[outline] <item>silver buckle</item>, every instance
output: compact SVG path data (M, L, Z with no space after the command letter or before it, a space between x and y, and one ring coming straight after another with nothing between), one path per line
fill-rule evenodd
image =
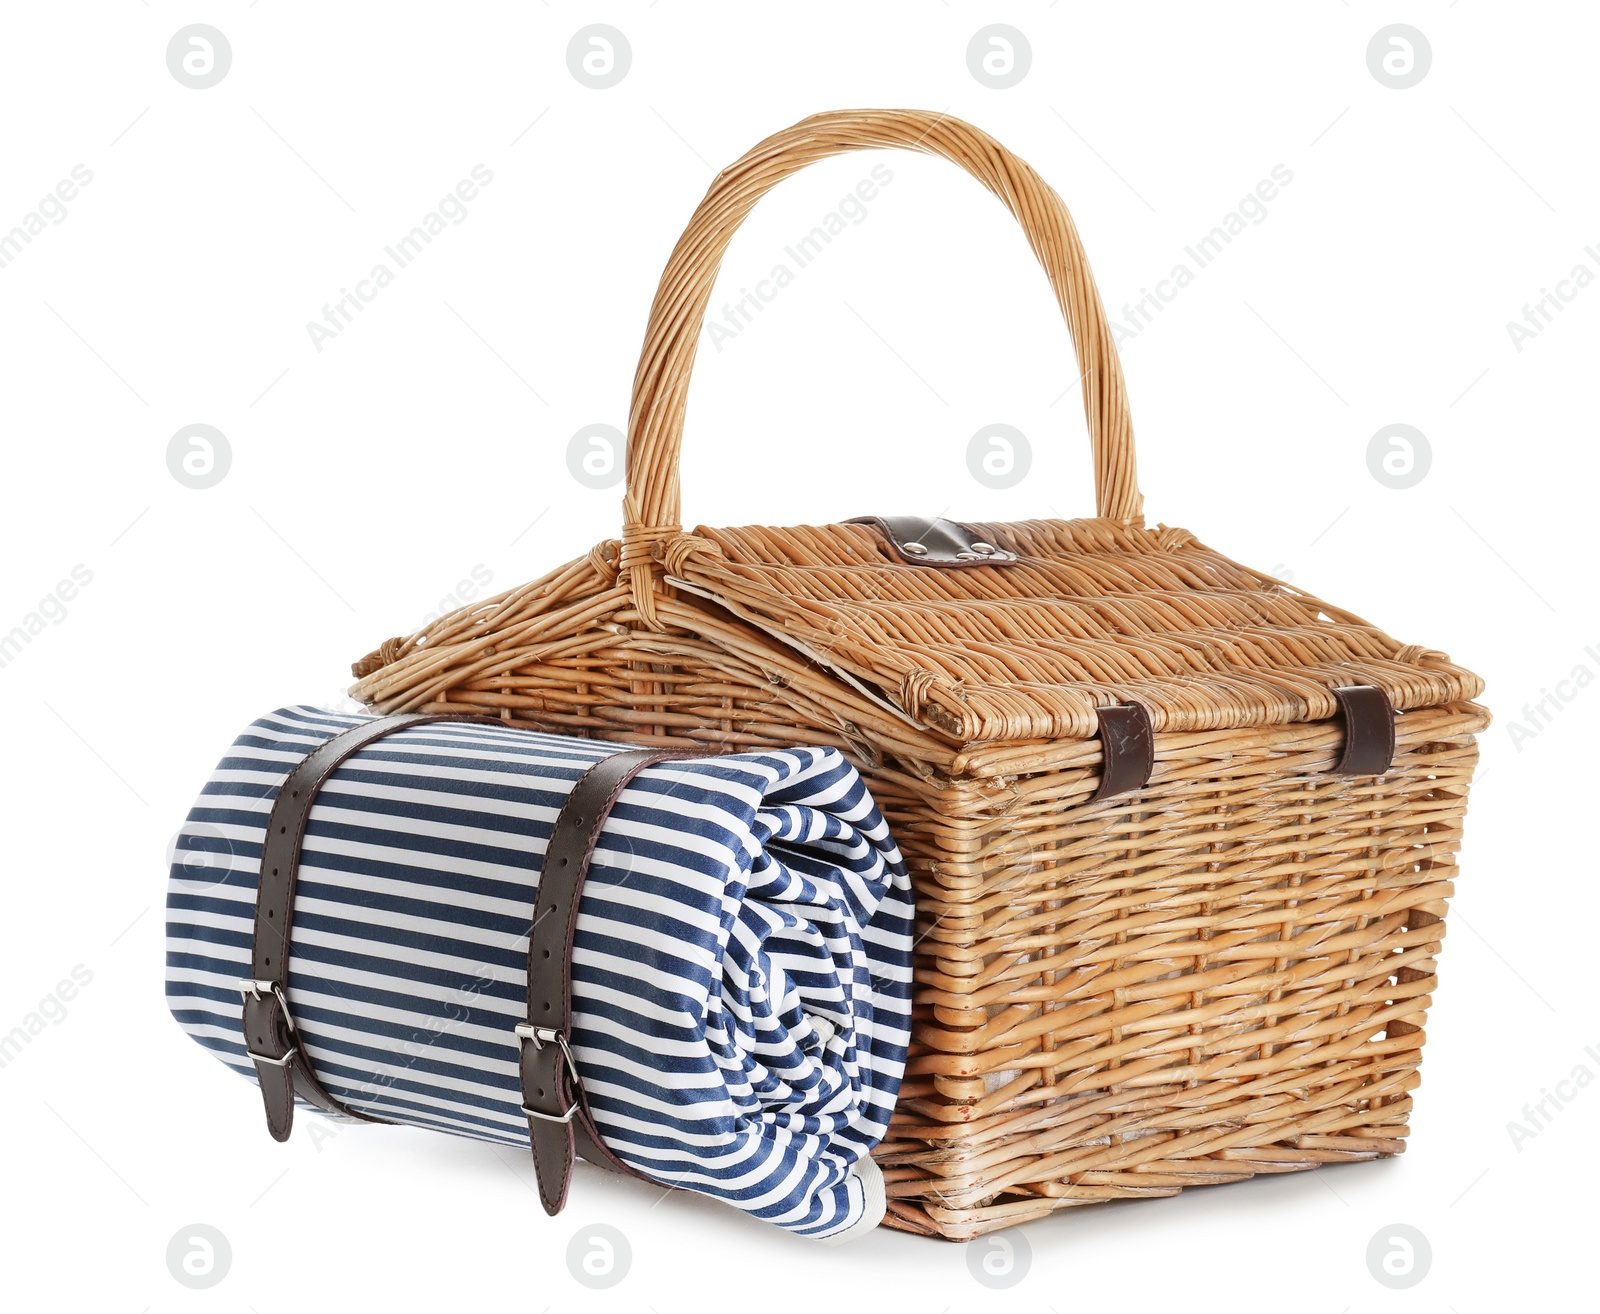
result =
M562 1115L551 1115L532 1109L525 1105L521 1105L521 1110L527 1117L560 1124L570 1123L578 1109L578 1104L576 1100Z
M565 1035L561 1029L524 1023L514 1026L514 1032L523 1043L532 1043L536 1050L542 1049L544 1045L553 1042L559 1045L574 1080L578 1075L574 1057L570 1049Z
M238 982L238 987L243 998L260 998L264 994L270 994L275 997L281 1009L287 1030L292 1034L297 1031L283 987L277 981L266 981L246 978Z
M265 981L246 978L237 983L243 999L260 998L265 994L270 994L277 999L288 1033L292 1036L298 1035L283 987L277 981ZM295 1060L299 1047L292 1043L284 1055L276 1058L258 1054L246 1044L246 1054L253 1062L279 1068L286 1068Z
M293 1046L280 1058L271 1058L257 1054L246 1046L247 1056L255 1063L280 1068L286 1068L294 1061L298 1053L298 1046Z
M531 1023L520 1023L513 1028L521 1044L531 1043L536 1050L542 1050L546 1044L555 1043L559 1046L574 1084L579 1081L575 1060L563 1031L557 1028L536 1025ZM561 1124L570 1123L579 1108L579 1101L575 1098L569 1108L560 1115L549 1114L521 1105L521 1111L528 1117Z

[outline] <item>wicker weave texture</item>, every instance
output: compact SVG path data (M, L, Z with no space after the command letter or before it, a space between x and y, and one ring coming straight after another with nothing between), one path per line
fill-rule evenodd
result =
M894 1227L962 1239L1064 1208L1403 1150L1483 710L1480 679L1426 646L1399 642L1355 616L1207 549L1185 530L1143 526L1122 377L1083 253L1061 200L1024 164L977 130L942 116L896 110L820 115L764 142L715 179L662 277L635 382L623 533L541 579L442 618L358 661L353 694L380 711L488 710L537 728L629 743L747 748L814 743L840 746L866 774L912 867L920 917L913 1056L890 1137L881 1148ZM1016 564L943 571L901 561L867 525L680 529L677 464L694 343L720 257L743 215L777 181L815 158L871 145L928 150L966 167L1016 214L1055 289L1082 360L1099 516L976 527ZM1397 758L1381 778L1333 774L1343 737L1332 689L1377 684L1397 710ZM1095 708L1122 701L1142 704L1155 728L1155 770L1143 789L1091 804L1102 771Z
M1328 725L1159 737L1158 770L1144 791L1083 808L1096 771L1050 772L1009 781L1001 791L971 784L940 799L878 779L872 783L912 860L920 912L916 1046L889 1141L880 1149L896 1223L960 1239L1063 1207L1109 1199L1175 1194L1180 1188L1401 1152L1418 1069L1481 714L1469 705L1404 715L1395 770L1378 780L1328 775L1341 735Z

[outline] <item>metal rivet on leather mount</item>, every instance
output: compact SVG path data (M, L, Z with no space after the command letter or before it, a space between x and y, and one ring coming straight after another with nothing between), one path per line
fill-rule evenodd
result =
M919 542L910 542L902 545L902 551L914 555L920 556L926 554L928 550L926 546Z
M975 541L970 544L971 551L983 555L990 555L998 551L993 545L983 541Z

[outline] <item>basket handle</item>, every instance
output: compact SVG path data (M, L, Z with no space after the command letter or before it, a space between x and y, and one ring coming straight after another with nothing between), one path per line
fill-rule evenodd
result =
M974 176L1001 200L1020 223L1055 292L1082 367L1082 390L1095 467L1097 514L1138 524L1142 505L1136 479L1134 444L1123 376L1108 323L1076 229L1060 196L1027 164L979 129L943 114L901 110L845 110L815 115L762 141L715 178L670 256L653 302L633 388L626 453L626 491L620 564L630 575L631 590L645 623L655 627L653 545L681 530L679 461L688 387L706 309L722 257L743 219L773 186L810 163L850 150L900 147L947 158Z

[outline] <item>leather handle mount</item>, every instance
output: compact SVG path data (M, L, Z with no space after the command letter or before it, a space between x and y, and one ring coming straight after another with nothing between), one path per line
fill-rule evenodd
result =
M1018 560L1017 556L984 540L966 525L941 518L902 516L862 516L844 523L874 525L901 561L911 564L945 569L1013 564Z
M558 1213L565 1202L575 1153L598 1165L633 1173L603 1146L584 1097L569 1042L571 1018L570 966L577 913L588 868L604 824L623 789L642 769L657 762L702 755L678 750L631 750L601 758L581 775L557 818L546 848L529 936L527 1016L514 1030L519 1047L519 1075L541 1201L548 1214ZM327 1091L312 1067L293 1019L287 992L299 860L309 815L324 784L357 750L408 727L438 722L508 725L496 717L447 714L402 714L363 723L324 742L293 767L273 804L263 847L251 952L252 976L241 982L244 1040L259 1080L269 1131L278 1142L290 1138L296 1096L331 1114L369 1122L384 1121L344 1105Z

